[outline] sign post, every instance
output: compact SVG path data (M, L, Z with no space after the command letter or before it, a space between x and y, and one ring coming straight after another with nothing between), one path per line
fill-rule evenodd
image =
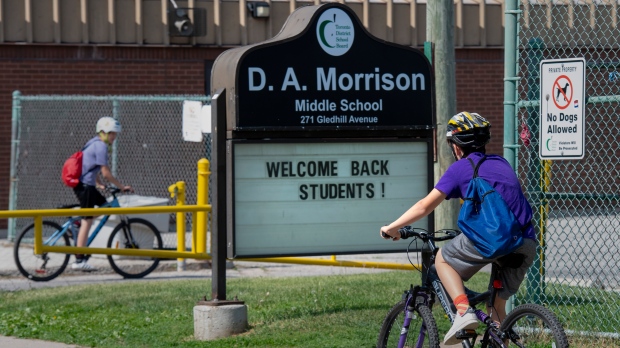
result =
M539 153L540 159L582 159L585 154L585 58L573 58L571 59L543 60L540 64L540 104Z

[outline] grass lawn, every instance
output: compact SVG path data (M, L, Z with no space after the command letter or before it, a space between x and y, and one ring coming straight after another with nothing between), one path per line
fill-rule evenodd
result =
M204 295L211 296L211 280L147 281L108 285L94 285L52 288L14 292L0 292L0 335L34 338L94 347L316 347L374 347L383 316L399 299L410 283L419 283L419 275L409 271L395 271L384 273L338 276L283 278L247 278L229 279L227 283L227 296L231 299L236 296L247 304L250 329L244 334L207 343L193 339L193 307ZM479 274L466 285L478 291L485 289L488 279L488 274ZM442 332L450 328L447 319L436 305L435 316ZM616 341L594 345L613 347Z

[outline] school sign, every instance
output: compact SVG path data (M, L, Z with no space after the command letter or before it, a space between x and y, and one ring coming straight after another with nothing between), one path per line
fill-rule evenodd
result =
M228 257L271 256L400 251L405 247L399 243L378 243L377 228L399 215L432 187L432 166L434 115L434 86L430 63L419 50L383 41L369 34L351 9L341 4L330 4L302 7L293 12L278 35L265 42L226 51L216 59L212 74L213 95L225 90L225 108L220 117L225 117L228 208ZM429 227L429 220L422 220L419 227Z

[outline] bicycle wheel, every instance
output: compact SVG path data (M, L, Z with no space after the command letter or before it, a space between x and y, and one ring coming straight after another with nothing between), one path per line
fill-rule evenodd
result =
M24 228L17 238L14 247L14 259L17 267L21 274L27 278L34 281L48 281L55 278L63 272L69 261L70 255L59 253L44 253L40 255L34 254L34 223ZM49 237L62 228L57 224L50 221L42 221L42 235L43 243L47 245L52 245L46 243ZM65 232L53 245L55 246L70 246L70 240Z
M137 218L127 219L128 226L124 221L117 225L111 233L107 244L108 248L119 249L130 249L155 250L162 249L162 240L159 231L147 220ZM142 278L154 270L159 265L159 259L154 257L142 256L108 255L108 259L112 268L119 274L125 278Z
M430 309L426 305L418 304L413 312L404 347L430 347L439 348L439 338L437 326ZM390 348L397 347L398 345L406 314L405 307L407 303L403 300L398 303L389 311L384 320L381 328L377 344L377 348Z
M520 347L525 347L529 348L536 347L544 347L563 348L569 346L567 337L560 322L557 318L551 311L544 307L536 304L524 304L517 307L507 315L501 326L501 330L507 333L510 339L511 347L514 343Z

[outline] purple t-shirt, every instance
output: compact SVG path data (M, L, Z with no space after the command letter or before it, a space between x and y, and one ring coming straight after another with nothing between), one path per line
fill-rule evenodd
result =
M478 171L478 175L489 183L501 196L515 215L523 227L532 220L532 210L530 205L523 193L519 182L514 171L507 161L503 157L496 155L487 155L487 159L483 162ZM457 198L463 198L466 193L470 181L473 177L473 169L468 159L463 158L450 166L434 188L447 195L446 199ZM532 239L536 238L535 231L532 224L524 230L523 237ZM476 165L484 155L481 153L475 152L468 156Z
M87 142L83 151L82 166L82 174L79 180L84 184L94 186L96 186L96 178L100 171L102 165L108 166L108 146L97 136Z

